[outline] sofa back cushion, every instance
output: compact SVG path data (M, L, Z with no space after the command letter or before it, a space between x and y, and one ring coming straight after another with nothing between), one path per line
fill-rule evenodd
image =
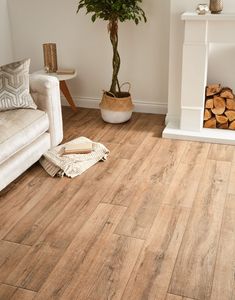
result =
M29 91L29 74L30 59L25 60L13 63L0 67L0 111L12 110L14 109L25 108L36 109L37 107L32 98Z

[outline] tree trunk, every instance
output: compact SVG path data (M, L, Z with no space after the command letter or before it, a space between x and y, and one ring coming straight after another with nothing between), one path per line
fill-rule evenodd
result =
M120 69L120 65L121 61L120 60L120 56L118 52L118 21L116 20L112 20L109 24L110 39L113 47L113 69L112 82L110 90L110 92L116 96L117 94L117 87L119 92L120 92L120 87L118 79L118 74Z

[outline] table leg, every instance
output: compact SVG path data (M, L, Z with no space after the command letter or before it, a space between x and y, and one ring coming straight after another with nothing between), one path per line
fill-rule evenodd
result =
M60 88L67 101L71 107L74 112L77 112L77 107L75 105L71 95L67 86L66 82L64 81L60 81Z

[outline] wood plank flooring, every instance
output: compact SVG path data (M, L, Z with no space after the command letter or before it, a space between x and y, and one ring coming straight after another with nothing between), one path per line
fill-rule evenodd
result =
M62 178L50 178L37 163L0 193L0 300L45 300L52 299L77 300L235 300L235 147L224 145L161 139L161 134L164 127L164 115L134 114L132 120L126 124L114 125L104 123L101 119L98 110L80 109L76 115L68 108L63 108L64 128L64 142L83 135L106 145L112 151L107 161L96 165L81 176L74 179Z

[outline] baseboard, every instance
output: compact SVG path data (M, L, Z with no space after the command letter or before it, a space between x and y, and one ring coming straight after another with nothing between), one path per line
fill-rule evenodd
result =
M167 103L163 103L151 101L151 102L146 101L142 101L136 100L134 103L135 107L134 111L137 112L145 113L160 114L166 114L167 112ZM73 97L75 103L77 107L90 108L96 109L99 108L100 98L93 98L87 97L85 98ZM68 103L64 97L62 97L62 104L68 107Z

